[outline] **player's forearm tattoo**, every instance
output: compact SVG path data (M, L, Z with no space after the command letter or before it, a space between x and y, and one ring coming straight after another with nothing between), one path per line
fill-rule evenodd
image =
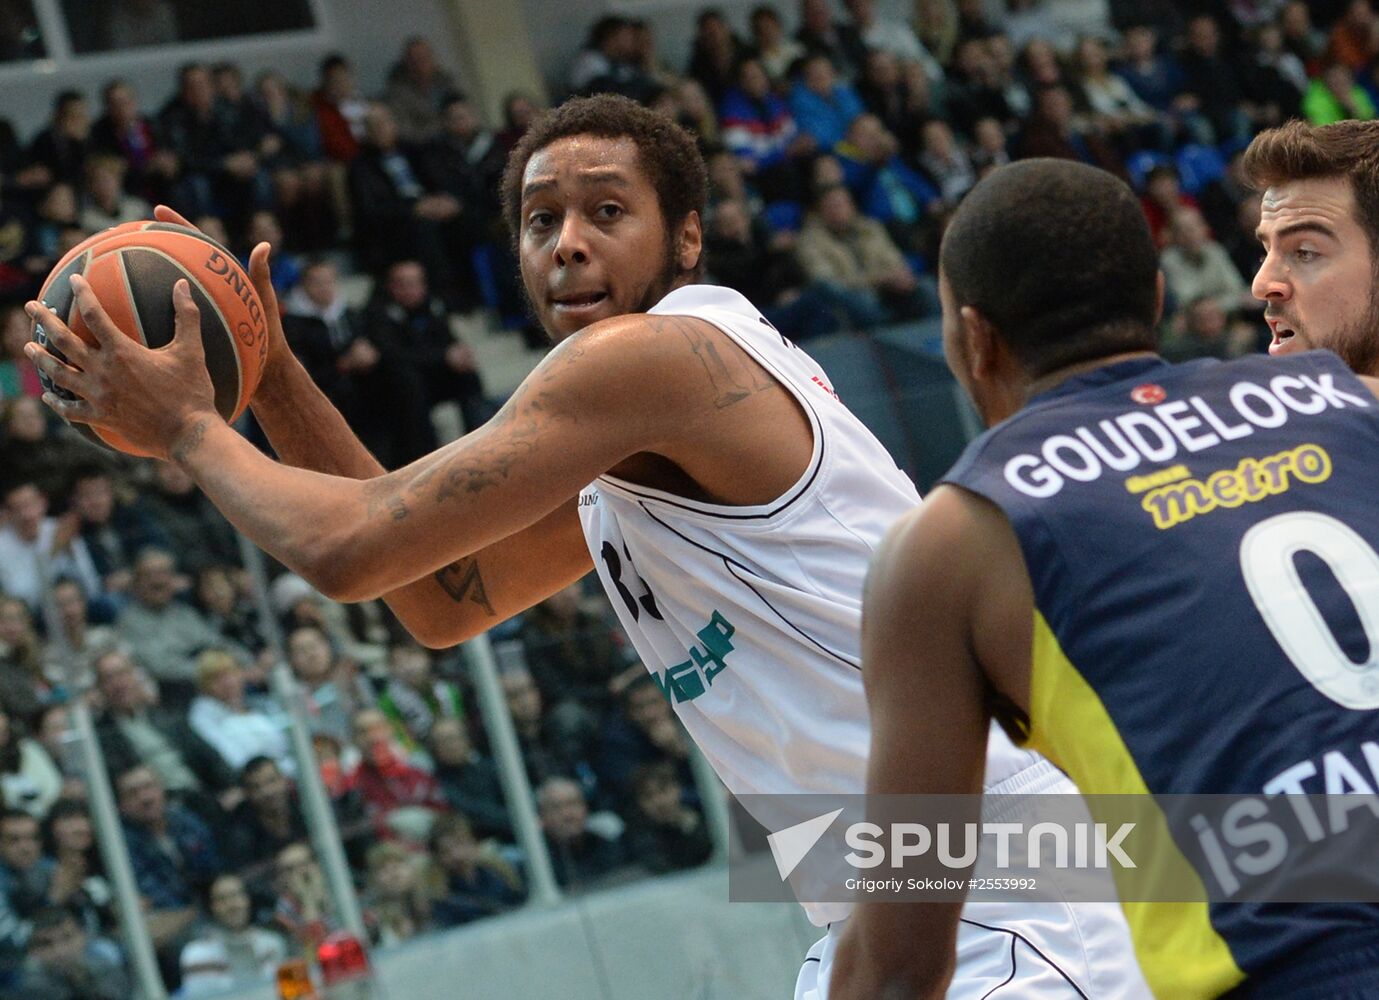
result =
M169 456L172 462L179 464L185 461L203 443L210 418L203 417L198 419L192 427L181 434L178 440L174 445Z
M522 387L505 408L486 426L484 439L461 456L457 456L447 464L428 469L414 485L424 485L439 471L438 481L434 494L436 503L440 504L462 496L480 493L508 479L523 460L533 452L543 423L546 419L545 392L541 385Z
M440 463L435 463L412 478L407 488L408 492L413 495L419 495L431 481L440 472Z
M510 470L510 463L495 468L482 465L475 465L454 463L459 467L449 469L442 478L435 492L435 500L438 505L466 493L478 493L496 484L502 479L506 478Z
M495 611L486 595L486 591L477 560L472 557L465 557L443 568L435 573L435 578L440 586L454 602L461 603L468 600L482 607L488 616L495 616Z
M401 495L400 487L384 478L367 481L363 487L363 491L366 501L366 516L373 517L386 511L394 522L404 520L410 512L405 500Z

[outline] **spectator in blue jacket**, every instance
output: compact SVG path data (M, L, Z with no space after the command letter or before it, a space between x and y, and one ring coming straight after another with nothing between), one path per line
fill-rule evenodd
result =
M162 785L152 769L145 765L138 765L121 772L114 781L136 887L154 912L189 913L188 927L197 916L199 899L214 878L223 871L218 846L208 825L189 810L168 802Z
M52 859L43 856L41 831L38 819L21 810L0 808L0 991L13 984L22 964L32 928L32 918L47 900L56 865Z
M119 947L110 939L90 935L66 908L49 905L35 915L29 947L29 958L15 991L4 994L14 1000L122 1000L134 994Z
M859 96L850 85L840 81L832 62L826 55L815 53L806 59L799 78L790 92L790 107L800 131L813 137L820 150L830 150L845 137L848 127L865 110Z
M800 133L787 103L773 92L766 72L759 61L749 58L739 66L736 86L726 93L720 109L720 123L722 139L738 158L745 173L754 178L757 187L767 201L800 200L801 192L799 162L816 148L814 139L810 135Z
M1184 92L1185 77L1183 67L1175 56L1159 51L1159 36L1154 26L1138 25L1128 28L1125 34L1124 57L1115 67L1114 72L1123 79L1137 96L1156 111L1168 115L1179 141L1190 141L1210 144L1215 140L1211 125L1194 98Z
M131 582L134 564L139 553L149 547L170 548L170 541L160 525L141 508L118 501L114 482L108 471L100 465L87 464L74 471L69 503L79 522L79 531L108 594L126 595Z
M448 814L440 817L430 831L428 841L434 865L444 884L443 894L434 902L433 915L440 927L453 927L519 906L525 898L525 891L516 873L494 855L482 850L466 817L461 814Z
M907 254L923 254L931 251L936 229L934 221L942 212L943 198L935 186L900 159L898 139L887 131L875 115L863 114L852 123L843 142L836 147L836 155L843 171L845 181L862 213L883 223L899 247Z

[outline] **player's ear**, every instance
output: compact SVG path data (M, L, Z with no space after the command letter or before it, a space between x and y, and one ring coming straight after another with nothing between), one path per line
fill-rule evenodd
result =
M973 379L984 380L990 376L996 363L998 347L998 334L995 326L976 308L969 305L960 308L960 335L966 346L966 354Z
M702 223L698 211L690 211L682 224L678 244L678 263L682 272L692 272L698 268L702 257L703 245Z

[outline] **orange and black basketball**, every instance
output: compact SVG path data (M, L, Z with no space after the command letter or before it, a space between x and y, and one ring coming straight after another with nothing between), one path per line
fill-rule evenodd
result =
M41 289L39 299L67 323L72 331L90 344L95 342L76 307L69 278L82 274L117 327L149 348L165 347L173 338L175 317L171 290L178 279L186 278L200 315L201 334L218 412L231 422L247 407L261 375L268 344L264 309L244 269L229 250L198 231L170 223L150 221L124 224L99 233L73 248L54 268ZM74 425L88 440L136 455L145 454L119 435L84 425ZM34 340L56 353L48 344L40 323L35 325ZM43 377L45 390L68 395Z

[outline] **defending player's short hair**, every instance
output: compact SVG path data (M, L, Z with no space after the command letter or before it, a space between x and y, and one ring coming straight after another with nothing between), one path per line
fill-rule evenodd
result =
M1323 126L1313 126L1303 121L1295 120L1256 136L1244 153L1242 168L1249 183L1258 190L1293 181L1347 177L1355 198L1357 220L1366 235L1375 268L1379 273L1379 121L1345 121Z
M1030 159L1003 166L981 181L959 205L944 237L940 253L940 267L958 307L972 306L991 323L1032 378L1066 365L1126 351L1153 350L1156 346L1158 256L1144 215L1130 187L1110 173L1076 162L1057 159Z
M639 164L656 190L659 206L669 232L675 232L692 211L703 217L707 196L707 171L692 134L670 119L623 96L605 94L570 100L539 116L510 154L502 181L503 214L515 245L520 241L521 186L524 173L531 156L555 142L579 134L611 139L628 138L637 146Z

